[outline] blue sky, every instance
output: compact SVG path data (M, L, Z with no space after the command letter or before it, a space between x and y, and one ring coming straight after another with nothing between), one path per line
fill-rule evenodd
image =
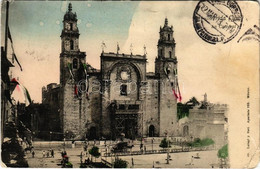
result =
M39 41L40 40L51 40L50 37L57 38L59 37L57 35L61 33L62 27L62 20L64 15L67 8L68 2L56 1L52 2L48 1L34 1L30 2L28 1L22 2L17 1L10 4L10 14L9 23L11 32L13 37L17 39L30 39ZM119 37L119 40L123 40L127 38L128 32L132 17L137 6L138 6L139 2L103 2L101 3L77 1L79 2L72 2L73 11L77 13L78 17L78 25L82 38L88 36L88 38L95 38L100 37L105 35L109 37L111 36L115 36ZM5 16L4 9L2 9L2 25L4 24L3 19ZM2 34L3 37L3 31Z

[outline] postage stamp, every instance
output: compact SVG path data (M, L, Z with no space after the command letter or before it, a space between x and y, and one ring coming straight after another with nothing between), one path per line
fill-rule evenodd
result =
M205 41L212 44L221 43L226 43L233 39L238 33L240 31L243 19L243 16L239 6L238 5L235 1L202 1L200 2L199 2L194 12L193 19L194 28L195 28L197 34Z

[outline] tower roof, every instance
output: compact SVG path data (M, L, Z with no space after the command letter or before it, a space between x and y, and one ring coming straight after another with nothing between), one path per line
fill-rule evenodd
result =
M172 27L168 26L168 20L166 17L165 20L163 28L160 27L160 31L168 31L173 32L173 27L171 26Z
M72 5L73 4L69 3L67 12L66 13L64 16L64 20L71 21L77 21L77 17L76 13L73 13L72 10Z

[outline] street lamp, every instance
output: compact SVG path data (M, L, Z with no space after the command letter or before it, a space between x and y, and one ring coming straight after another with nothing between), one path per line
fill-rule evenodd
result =
M166 131L167 139L167 143L168 141L167 148L167 164L169 164L169 140L168 133Z
M50 130L50 138L49 147L51 147L51 136L52 132Z
M152 152L153 150L153 146L154 138L152 138Z

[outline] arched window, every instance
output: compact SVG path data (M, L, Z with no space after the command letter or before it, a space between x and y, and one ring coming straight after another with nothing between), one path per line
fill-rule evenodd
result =
M160 56L163 56L163 50L162 49L158 50L160 51Z
M70 40L70 49L73 50L74 48L74 41L72 40Z
M73 23L70 23L70 30L73 30Z
M169 51L169 58L172 58L172 53L173 52Z
M77 69L78 67L78 59L74 58L73 61L73 69Z
M125 96L127 96L127 85L123 84L120 86L120 95Z
M149 128L149 137L154 137L155 135L155 127L152 125L150 125Z

